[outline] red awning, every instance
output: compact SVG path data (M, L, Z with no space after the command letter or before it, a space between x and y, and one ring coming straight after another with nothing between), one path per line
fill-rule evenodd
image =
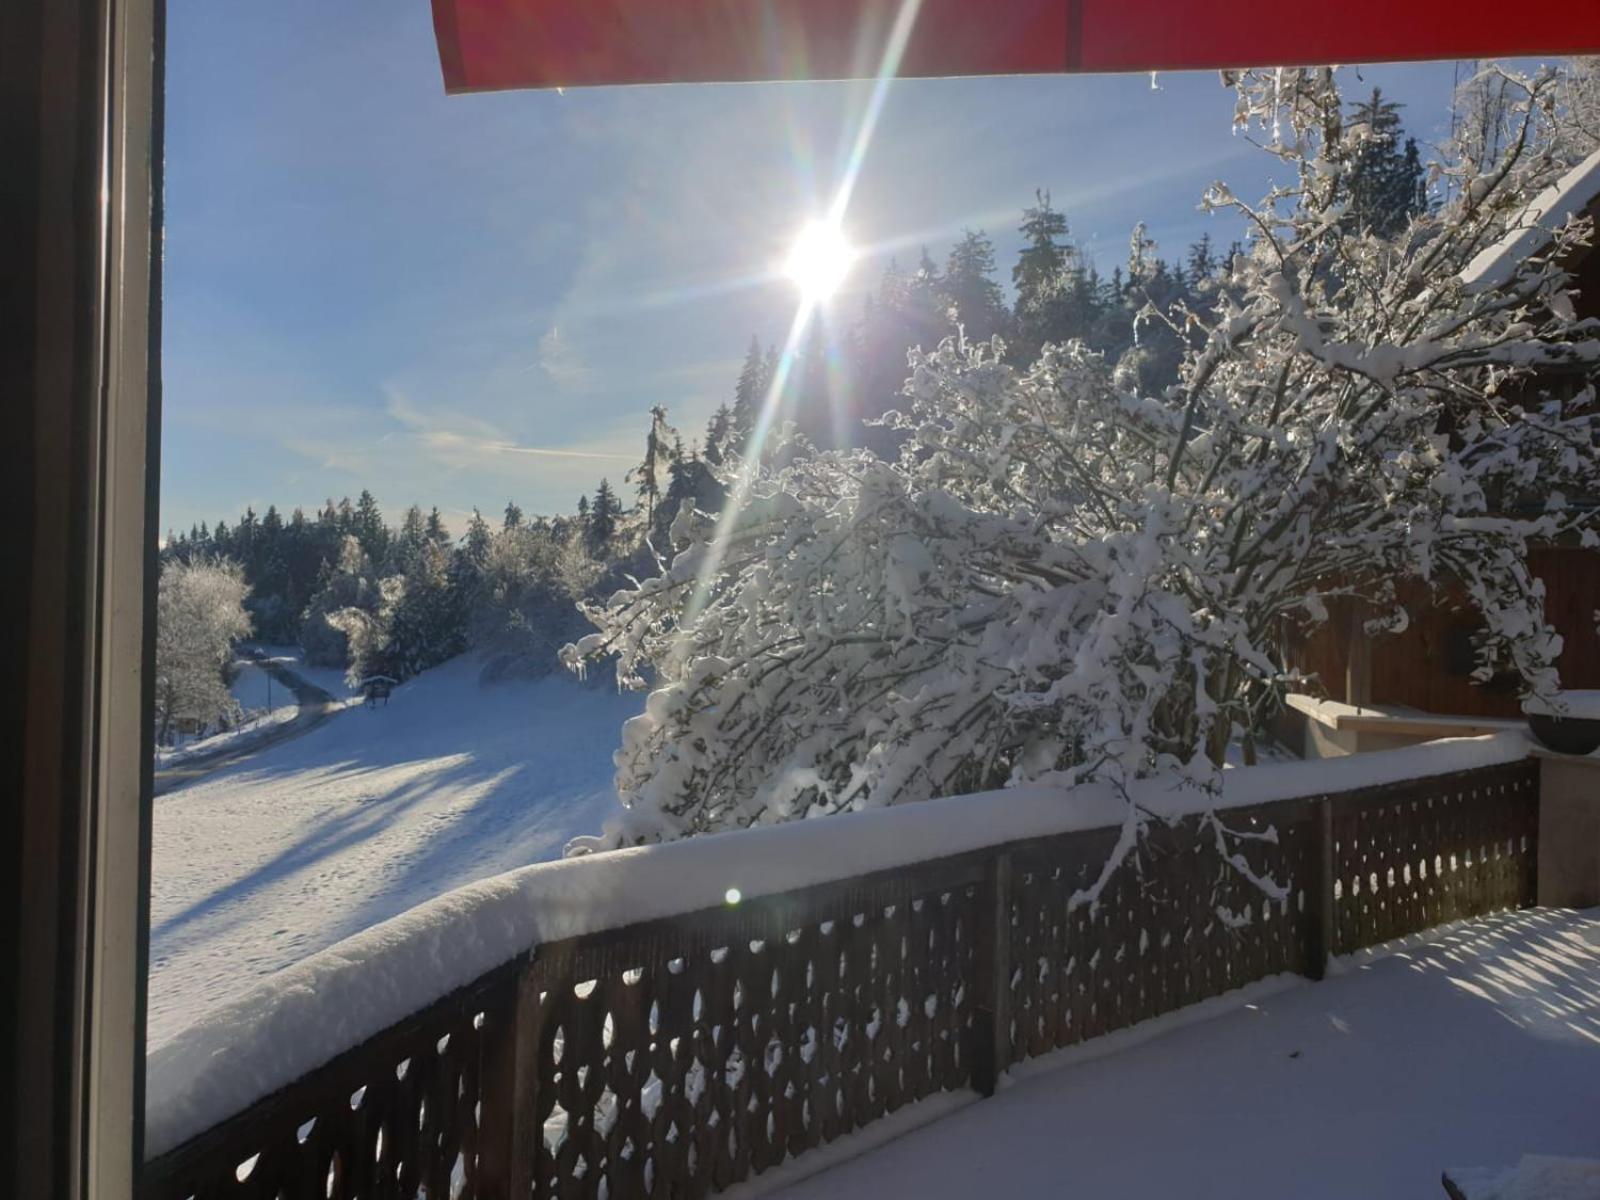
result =
M1322 4L1289 4L1279 0L922 0L897 72L901 76L928 76L1167 70L1306 63L1344 63L1600 52L1600 0L1343 0ZM431 0L447 92L644 83L852 78L876 75L902 0Z

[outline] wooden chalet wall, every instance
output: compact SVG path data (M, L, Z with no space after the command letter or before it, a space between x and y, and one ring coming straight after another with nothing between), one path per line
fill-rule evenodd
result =
M1412 620L1405 633L1364 639L1352 601L1330 604L1330 620L1307 636L1286 638L1285 655L1290 664L1317 677L1326 696L1350 703L1404 706L1434 713L1473 716L1517 717L1521 714L1518 679L1501 677L1480 685L1472 680L1471 636L1478 623L1470 610L1444 596L1432 596L1425 585L1415 582L1401 586L1401 598ZM1546 618L1565 639L1558 666L1564 688L1600 689L1600 639L1594 614L1600 607L1600 554L1579 548L1553 547L1533 551L1529 565L1547 587Z

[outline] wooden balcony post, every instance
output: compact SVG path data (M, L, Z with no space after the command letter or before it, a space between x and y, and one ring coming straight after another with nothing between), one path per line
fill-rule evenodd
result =
M477 1195L482 1200L522 1200L532 1194L541 1131L536 1124L536 1089L538 1066L537 1022L539 997L534 975L533 955L529 955L508 987L509 994L498 1006L482 1040L480 1146Z
M1372 640L1365 627L1367 612L1364 602L1353 598L1350 602L1347 632L1347 652L1345 682L1345 703L1365 707L1373 702L1372 675Z
M1334 859L1333 800L1330 796L1315 801L1313 820L1315 824L1315 858L1310 900L1313 920L1310 928L1306 975L1318 981L1324 978L1328 961L1335 949L1335 920L1336 912Z
M976 959L976 1050L972 1080L975 1090L986 1096L993 1095L1000 1075L1010 1064L1012 859L1009 851L1001 850L990 856L985 870L983 911L985 916L979 929Z

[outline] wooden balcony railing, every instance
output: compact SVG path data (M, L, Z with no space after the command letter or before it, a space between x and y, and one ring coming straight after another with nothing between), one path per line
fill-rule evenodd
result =
M1113 827L1037 838L537 947L146 1165L143 1199L431 1197L700 1197L762 1172L935 1094L970 1088L987 1094L1008 1066L1284 972L1321 977L1326 958L1466 917L1534 903L1538 804L1538 766L1528 759L1318 797L1223 811L1226 833L1199 816L1155 827L1092 903L1082 902L1120 835ZM1280 888L1273 900L1250 875Z

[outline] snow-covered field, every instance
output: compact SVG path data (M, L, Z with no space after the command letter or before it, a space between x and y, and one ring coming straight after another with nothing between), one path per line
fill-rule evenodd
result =
M190 1020L277 969L445 891L517 866L558 857L570 836L597 831L615 803L611 759L621 723L641 708L641 698L577 684L566 677L479 687L477 662L462 657L397 688L387 708L348 708L311 730L154 801L149 1042L158 1046Z
M1186 1024L1191 1010L1030 1063L1006 1091L783 1191L791 1200L858 1200L887 1196L968 1200L997 1190L1017 1196L1184 1197L1196 1200L1405 1200L1443 1195L1439 1174L1454 1167L1515 1168L1526 1155L1600 1157L1600 911L1531 910L1456 926L1386 955L1359 955L1328 981L1261 987L1211 1004L1215 1019ZM822 1153L830 1157L868 1148L876 1138L872 1127Z

